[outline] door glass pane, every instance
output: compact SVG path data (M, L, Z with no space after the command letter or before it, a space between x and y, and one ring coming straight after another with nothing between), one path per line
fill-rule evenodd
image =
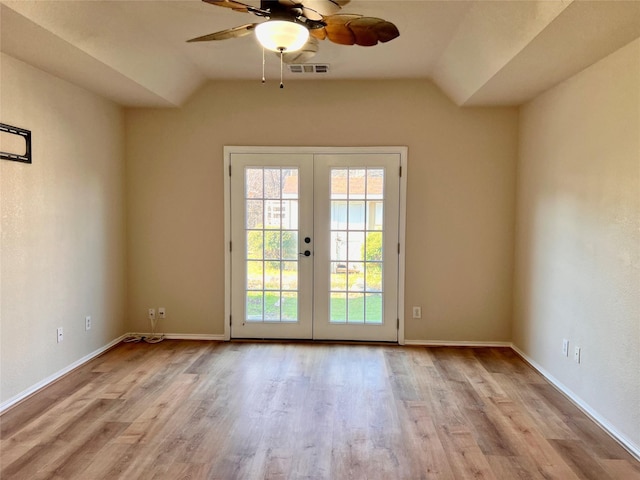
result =
M364 323L365 317L365 309L364 294L349 294L347 310L347 323Z
M367 226L367 230L371 231L378 230L382 230L383 208L383 203L379 199L374 201L367 201L366 214L367 215L366 222Z
M280 271L281 262L277 261L266 261L265 264L265 290L280 290L281 282L281 269Z
M282 206L280 200L264 200L264 218L265 220L264 224L265 228L270 229L281 229L282 211Z
M263 293L258 291L247 291L246 304L246 308L245 308L247 320L250 321L263 321Z
M246 189L246 198L263 198L263 170L259 168L247 168L246 171L246 183L245 181Z
M330 274L330 323L369 324L382 324L383 320L383 262L384 242L383 227L385 170L381 168L332 168L330 196L331 208Z
M332 292L330 295L330 323L346 323L346 293L340 293Z
M281 256L281 231L264 231L264 258L268 259L272 259L279 260Z
M364 260L369 261L382 261L383 258L382 253L382 243L383 239L382 232L368 232L366 236Z
M298 235L296 231L292 231L282 231L282 244L281 248L282 254L282 258L288 260L297 260L298 256Z
M248 290L263 290L264 280L264 261L247 261L247 283L246 285Z
M263 231L259 230L253 231L247 231L247 243L246 247L247 255L247 259L263 259Z
M367 170L367 182L366 191L367 199L383 199L384 175L384 169L378 169L372 168Z
M298 296L297 292L282 292L281 299L281 308L282 316L281 314L282 321L289 322L293 322L297 321L298 303Z
M264 319L268 321L281 321L281 293L278 291L271 291L269 292L264 292L265 303L264 308L265 314Z
M262 168L253 167L245 169L245 203L246 281L245 302L246 322L298 322L298 273L298 211L299 173L297 168Z
M338 260L345 261L347 258L347 231L331 231L331 251L330 256L331 260L340 261ZM346 269L346 266L342 267Z
M350 201L348 211L348 226L349 230L364 230L365 222L365 201Z
M365 235L363 231L349 231L348 236L348 244L347 248L348 250L347 255L349 260L356 261L364 259Z
M271 199L281 199L282 184L281 180L282 178L281 172L282 173L281 169L277 168L264 168L264 198Z
M331 198L346 198L347 194L348 176L348 169L332 169L331 174Z
M298 261L288 261L286 262L282 262L282 289L284 290L296 292L298 289Z
M378 293L379 294L370 294L366 295L365 302L365 310L366 314L365 323L373 323L382 324L382 294Z
M332 262L331 271L331 285L330 287L331 291L339 291L341 292L346 291L347 283L347 267L346 262Z
M348 262L348 266L347 270L349 290L352 291L364 291L364 280L363 276L364 268L364 262Z
M345 201L335 200L331 200L331 230L345 230L347 225L347 207L348 203Z
M368 292L382 292L382 276L383 266L382 262L366 262L365 281L365 290Z
M298 200L287 199L282 201L282 228L285 229L298 230L298 208L299 204ZM298 177L295 177L296 182Z
M351 199L364 199L366 191L366 169L348 169L348 176L349 180L348 191L348 197Z
M263 200L247 200L245 205L246 211L246 229L263 228Z

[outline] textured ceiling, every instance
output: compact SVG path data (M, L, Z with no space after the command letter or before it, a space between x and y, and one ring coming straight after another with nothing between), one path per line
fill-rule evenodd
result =
M319 53L310 62L330 64L330 73L310 75L285 73L286 81L302 79L378 79L431 78L457 105L516 105L526 101L640 36L640 1L547 0L543 1L512 0L508 1L352 0L342 11L384 18L394 23L400 30L400 38L373 47L343 46L322 40ZM261 19L252 15L210 5L197 0L131 0L109 1L92 0L20 1L0 0L0 47L3 52L127 106L179 106L207 80L261 79L262 52L253 35L219 42L185 43L187 39ZM279 77L279 63L276 55L268 54L266 68L269 79ZM248 4L259 5L257 0L244 0Z

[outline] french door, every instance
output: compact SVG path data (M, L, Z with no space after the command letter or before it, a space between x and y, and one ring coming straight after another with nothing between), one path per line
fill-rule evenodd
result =
M234 338L277 338L398 341L399 311L398 291L399 259L400 153L322 153L306 151L279 152L229 152L230 248L230 336Z

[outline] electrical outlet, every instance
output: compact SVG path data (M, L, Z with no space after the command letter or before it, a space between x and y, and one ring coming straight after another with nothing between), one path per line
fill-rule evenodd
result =
M412 308L413 314L414 315L412 315L414 319L420 319L421 317L421 307L419 306L415 306Z
M569 351L569 340L567 339L563 339L562 352L565 357L568 357Z
M581 358L581 348L577 346L576 346L574 350L574 359L576 363L580 364Z
M60 327L58 328L57 329L57 343L61 343L63 340L63 329L64 328Z
M159 307L158 310L158 318L161 319L165 319L166 317L166 312L165 307Z
M148 317L150 320L154 320L155 318L155 309L153 308L149 308L148 311Z
M91 329L91 324L92 320L91 316L86 316L85 319L85 330L87 331Z

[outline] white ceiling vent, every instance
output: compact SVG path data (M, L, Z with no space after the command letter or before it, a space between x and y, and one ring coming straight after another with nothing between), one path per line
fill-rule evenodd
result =
M328 73L329 69L329 64L290 64L288 65L290 73L294 73L317 74Z

